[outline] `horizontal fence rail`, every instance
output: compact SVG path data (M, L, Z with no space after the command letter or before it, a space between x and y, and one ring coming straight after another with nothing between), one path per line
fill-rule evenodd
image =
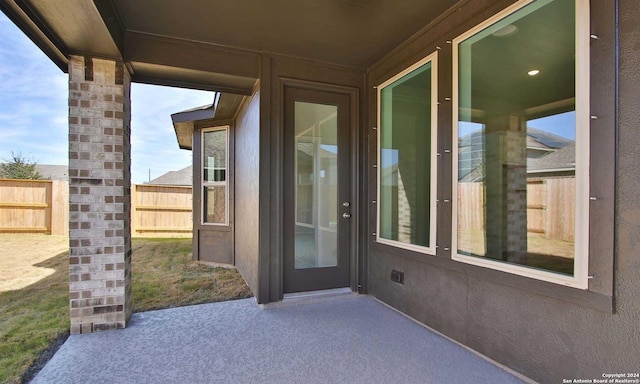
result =
M173 186L140 184L132 186L132 236L137 237L192 237L192 186Z
M0 233L39 233L68 236L69 208L69 183L63 180L26 180L0 179ZM132 220L132 237L192 237L192 188L188 186L173 186L140 184L132 186L131 214Z
M531 233L537 233L547 239L567 241L574 242L575 223L573 219L575 212L575 179L571 177L559 178L533 179L527 181L527 231ZM491 214L485 211L485 200L484 183L458 183L458 230L483 230L485 225L485 214Z
M22 180L0 179L0 233L5 232L44 233L58 235L68 235L69 207L68 181L58 180ZM188 186L175 186L139 184L132 186L132 237L191 237L193 225L192 220L192 188ZM575 195L575 183L573 177L541 180L529 180L527 187L527 211L528 231L541 234L546 238L573 242L574 224L573 220ZM458 227L461 230L484 228L484 191L482 183L459 183L458 188L458 200L459 207Z
M56 235L68 235L69 202L68 197L68 182L61 180L26 180L0 179L0 233L42 233Z

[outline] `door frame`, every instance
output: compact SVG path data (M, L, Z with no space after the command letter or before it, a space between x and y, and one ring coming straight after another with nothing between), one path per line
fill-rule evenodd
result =
M283 224L286 228L283 232L283 286L285 293L347 287L350 281L351 206L351 182L350 119L349 96L344 94L299 88L286 88L284 96L285 105L284 118L284 139L283 156L284 160L283 187ZM336 266L296 268L296 261L298 225L305 226L297 221L297 212L296 196L298 196L297 179L297 145L299 136L296 131L297 107L298 102L335 107L335 112L323 120L329 120L333 115L336 119L335 144L338 149L336 161L337 169L335 200L321 209L334 210L337 226L335 230L336 240ZM321 212L315 209L320 207L313 203L313 225L316 248L321 244L318 243L321 230ZM314 202L318 202L322 199L317 195L320 179L314 176ZM320 133L316 131L323 121L314 121L314 136ZM318 162L317 153L312 157ZM314 151L319 148L314 144ZM346 207L342 202L349 202ZM318 171L314 164L314 172Z
M349 229L350 242L349 247L349 288L355 292L363 292L360 267L361 240L358 229L365 223L362 219L362 201L360 197L362 173L358 166L362 154L359 150L361 140L359 136L360 130L360 111L359 107L360 97L358 88L346 86L280 77L280 111L280 142L283 143L282 149L284 150L285 120L285 94L288 89L298 89L339 94L347 96L349 100L349 135L350 139L349 150L351 155L349 164L351 178L349 187L351 208L350 212ZM285 237L287 233L285 226L285 220L281 220L280 225L280 251L277 256L279 265L280 299L283 297L285 272L284 267L284 253ZM280 154L280 172L279 185L282 199L285 187L285 168L282 154ZM281 210L280 214L284 219L284 200L280 204Z

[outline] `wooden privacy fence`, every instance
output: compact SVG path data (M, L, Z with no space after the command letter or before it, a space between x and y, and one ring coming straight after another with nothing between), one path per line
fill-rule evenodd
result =
M68 182L61 180L26 180L0 179L0 232L9 233L13 232L34 233L43 233L57 235L68 235L69 202L68 197Z
M551 178L527 180L527 232L539 233L548 239L574 241L575 218L575 180L573 177ZM483 183L458 183L458 229L463 230L480 230L484 228L485 213L484 188Z
M167 186L142 184L132 186L132 236L137 237L192 237L192 186Z
M67 236L69 217L69 186L67 181L57 180L26 180L0 179L0 233L41 233ZM132 237L192 237L192 188L188 186L145 185L132 185L131 217L132 221Z

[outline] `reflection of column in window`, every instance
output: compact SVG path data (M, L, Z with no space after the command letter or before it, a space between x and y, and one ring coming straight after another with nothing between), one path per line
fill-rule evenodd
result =
M485 220L487 253L489 257L512 261L516 261L526 256L527 244L526 157L526 128L522 126L525 121L517 116L503 116L488 120L486 126L484 162L485 166L486 208Z
M206 205L207 215L207 222L214 223L215 223L214 214L215 216L215 192L213 188L211 187L206 187L207 191Z
M225 186L213 186L210 190L211 195L212 215L211 222L218 223L225 223Z
M295 163L297 176L296 199L296 222L309 225L313 225L313 167L312 160L310 156L311 150L311 144L307 142L303 142L301 138L296 138L297 142L297 147Z
M398 236L397 240L404 243L411 244L412 220L411 222L412 215L411 208L406 193L400 170L397 171L397 193L398 215Z
M223 224L225 223L226 215L226 183L217 182L214 185L205 187L205 206L206 222L210 223Z
M418 217L418 213L417 209L419 192L418 187L419 182L417 169L418 165L416 160L418 151L417 147L418 143L417 133L418 129L418 121L415 107L411 105L405 105L404 108L397 108L401 113L397 113L394 117L394 122L398 129L394 130L394 140L398 148L398 183L397 198L396 202L397 206L397 240L409 244L420 244L416 241L415 234ZM401 240L401 236L405 238L405 240ZM400 178L403 174L404 179Z
M215 181L215 157L207 157L207 167L205 168L206 176L206 181L211 182Z

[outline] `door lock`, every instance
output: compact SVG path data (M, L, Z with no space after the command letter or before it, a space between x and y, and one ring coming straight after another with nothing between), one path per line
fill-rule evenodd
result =
M350 218L351 216L351 214L350 213L346 213L346 212L342 214L342 217L346 219Z
M342 205L345 207L349 207L350 205L350 203L345 201L344 203L343 201Z

